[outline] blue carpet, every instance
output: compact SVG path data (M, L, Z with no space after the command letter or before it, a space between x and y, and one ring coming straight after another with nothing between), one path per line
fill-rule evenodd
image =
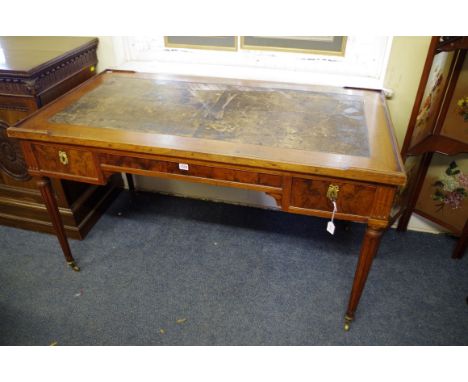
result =
M48 345L55 341L60 345L468 345L468 256L459 261L449 258L456 240L448 236L412 232L400 233L390 230L384 237L372 269L350 332L343 332L343 317L347 304L364 228L361 224L351 224L349 231L339 224L334 237L325 232L326 220L259 209L144 193L132 197L125 191L116 201L83 241L71 241L72 250L83 271L76 273L67 269L55 236L0 226L0 345Z

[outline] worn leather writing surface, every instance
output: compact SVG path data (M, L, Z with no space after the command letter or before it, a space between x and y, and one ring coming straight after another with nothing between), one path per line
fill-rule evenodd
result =
M307 91L192 82L116 77L106 81L51 118L49 122L56 123L128 130L133 131L173 135L284 148L360 156L369 156L368 132L365 121L362 96L340 93Z

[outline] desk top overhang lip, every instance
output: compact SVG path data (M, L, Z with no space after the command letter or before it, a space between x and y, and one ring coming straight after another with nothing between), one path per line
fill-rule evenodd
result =
M8 130L8 136L20 139L120 151L162 155L177 158L190 158L203 161L217 162L298 173L325 175L392 185L402 185L407 181L398 151L392 127L388 117L384 99L379 92L297 84L288 84L273 82L225 79L201 77L107 71L93 78L55 101ZM48 122L50 118L98 86L103 80L115 76L121 76L129 78L146 78L160 80L216 83L284 89L320 91L337 91L346 94L360 94L364 96L366 120L369 127L370 157L270 147L180 136L174 135L136 132L131 130L125 131L109 128L99 128L88 126L67 125Z

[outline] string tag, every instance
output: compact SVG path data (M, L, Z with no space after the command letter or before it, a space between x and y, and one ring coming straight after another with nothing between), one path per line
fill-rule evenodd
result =
M331 218L332 219L328 222L327 227L327 231L332 235L334 234L335 230L335 226L333 222L334 221L335 213L337 212L337 208L336 201L332 201L333 205L333 210Z

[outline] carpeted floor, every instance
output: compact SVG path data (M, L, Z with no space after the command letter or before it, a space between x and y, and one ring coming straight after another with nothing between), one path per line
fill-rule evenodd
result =
M375 260L353 324L349 332L343 331L343 320L364 227L353 223L349 231L339 225L334 237L325 232L327 220L272 211L151 194L139 193L133 198L125 191L96 225L84 241L71 241L71 247L82 271L76 274L67 268L54 236L0 226L0 345L48 345L56 341L58 345L468 345L468 255L458 262L449 257L456 240L447 236L410 232L402 234L391 230L384 236L378 256Z

